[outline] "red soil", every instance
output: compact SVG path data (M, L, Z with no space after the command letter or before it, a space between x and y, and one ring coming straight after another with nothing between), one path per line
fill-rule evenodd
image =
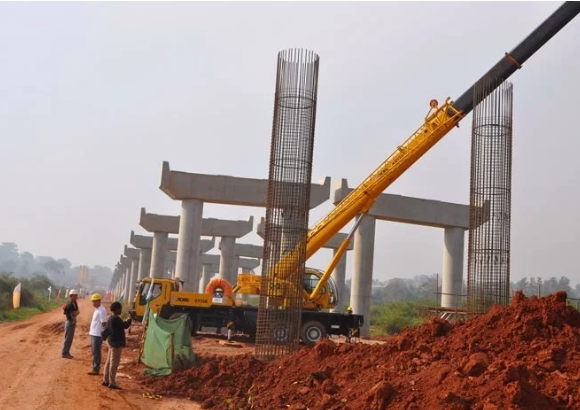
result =
M247 355L231 357L203 357L201 366L188 369L165 378L143 378L141 382L159 394L184 396L203 403L203 408L228 409L357 410L361 409L378 410L390 409L399 410L517 410L580 409L580 312L566 305L566 294L561 292L541 299L517 294L511 307L493 307L488 313L454 326L443 320L435 319L415 329L409 329L379 345L357 344L336 344L329 340L322 341L313 348L304 348L292 355L265 364Z

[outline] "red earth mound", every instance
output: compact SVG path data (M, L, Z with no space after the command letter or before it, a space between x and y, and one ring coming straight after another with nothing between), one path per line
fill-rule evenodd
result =
M446 321L435 319L415 329L408 329L380 345L356 344L336 344L329 340L320 341L313 349L305 348L293 355L265 364L250 357L207 358L201 366L174 374L165 379L145 378L144 383L159 394L185 396L203 403L204 408L227 409L242 409L381 410L387 409L404 410L524 410L580 409L580 312L566 305L566 294L561 292L541 299L517 294L511 307L493 307L487 314L472 318L465 323L452 326Z

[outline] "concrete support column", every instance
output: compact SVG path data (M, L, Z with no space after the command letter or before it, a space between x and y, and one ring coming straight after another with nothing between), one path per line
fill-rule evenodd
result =
M240 266L240 256L236 256L235 259L235 266L237 267L236 272L236 273L238 272L237 269L241 268L241 273L252 273L252 269L248 267L244 266Z
M331 277L336 286L336 295L338 303L337 303L332 311L342 313L349 304L345 297L345 292L346 262L346 251L339 261L332 273ZM337 252L337 248L333 252L333 257Z
M167 250L168 234L165 232L155 232L153 239L152 254L150 276L152 278L161 278L164 276L165 260L165 255Z
M129 293L130 289L129 288L131 280L131 263L129 262L125 270L124 281L124 290L123 305L127 305L128 302L127 302L130 298Z
M183 291L195 292L198 286L199 272L201 268L200 247L200 242L202 227L203 201L192 199L182 200L182 206L179 227L179 239L177 251L176 274L176 278L183 281Z
M353 313L364 315L364 323L361 332L361 336L370 336L370 320L373 272L374 249L376 218L368 215L364 217L354 235L353 264L353 272L350 304L353 309Z
M219 266L214 264L203 264L202 275L201 274L200 284L200 288L199 292L201 293L205 293L205 289L209 281L213 276L213 275L219 271Z
M152 249L142 248L140 251L139 261L138 278L139 283L150 274L151 269Z
M219 273L220 277L226 280L234 287L237 281L237 277L238 265L236 264L235 245L235 237L221 237L220 248L221 252L220 257Z
M135 297L136 291L136 283L138 275L139 265L139 258L131 258L131 266L130 271L131 273L129 279L128 293L129 297L126 300L126 305L130 307Z
M444 229L444 247L443 256L442 279L442 286L441 307L448 308L455 308L461 306L461 297L456 295L460 295L462 291L463 279L463 267L464 245L465 230L462 228L450 227Z

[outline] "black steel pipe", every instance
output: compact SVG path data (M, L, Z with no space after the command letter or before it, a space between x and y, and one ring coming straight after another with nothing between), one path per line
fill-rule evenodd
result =
M464 116L472 111L474 102L474 88L478 87L484 80L507 80L514 72L548 41L580 13L580 1L568 1L563 4L508 54L506 55L455 101L454 107L463 112ZM487 90L491 93L496 88Z

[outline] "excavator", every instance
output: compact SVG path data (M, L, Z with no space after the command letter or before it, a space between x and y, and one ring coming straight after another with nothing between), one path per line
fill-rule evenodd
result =
M355 223L324 272L309 268L303 273L288 268L298 258L299 246L285 254L279 263L272 267L269 273L274 288L285 288L281 284L301 283L303 287L304 305L302 320L301 337L304 344L311 345L328 334L344 335L348 338L358 335L365 318L359 314L331 312L325 311L337 305L336 291L330 275L347 249L354 233L378 196L454 128L472 111L474 103L474 89L493 79L496 87L519 69L531 56L580 13L580 2L569 1L564 3L510 52L505 54L501 59L455 101L448 98L440 105L437 100L431 100L429 110L421 126L360 184L310 230L306 242L306 259L310 258L344 227L355 218ZM204 294L181 292L175 281L167 279L145 279L137 293L134 306L139 317L145 309L145 295L155 287L152 309L157 310L163 318L187 313L195 325L233 326L250 334L256 334L257 308L235 304L233 294L260 294L260 276L248 274L240 274L236 285L231 290L231 297L223 294L223 289L209 286ZM280 294L278 303L285 305L284 295ZM485 91L490 94L495 88L487 86ZM296 281L296 275L302 275L302 281Z

